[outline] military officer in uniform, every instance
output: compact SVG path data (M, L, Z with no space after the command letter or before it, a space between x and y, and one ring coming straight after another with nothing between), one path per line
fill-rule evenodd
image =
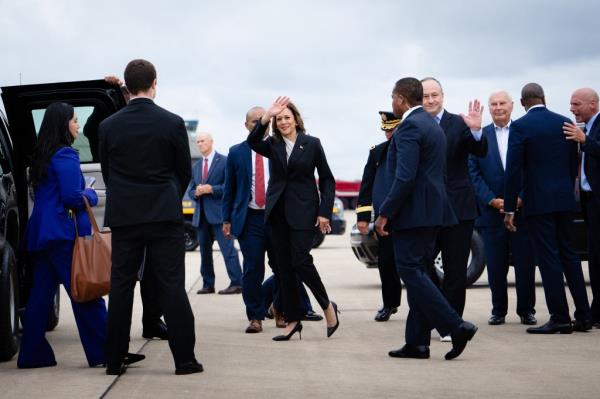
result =
M369 234L369 225L373 213L375 218L378 216L379 206L385 197L389 186L386 182L386 161L389 144L396 127L400 124L400 120L391 112L380 111L381 121L381 128L385 134L386 140L378 145L371 147L367 163L365 166L361 183L356 212L357 216L357 228L363 234ZM401 295L401 283L395 267L393 244L391 235L384 237L378 235L378 266L382 289L383 307L379 309L374 319L379 322L387 321L400 305Z

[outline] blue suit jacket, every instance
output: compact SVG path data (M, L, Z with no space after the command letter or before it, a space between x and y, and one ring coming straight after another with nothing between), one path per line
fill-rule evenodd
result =
M191 199L195 201L195 209L192 224L197 228L200 223L200 212L204 212L207 221L211 224L222 224L222 206L221 202L223 195L223 187L225 180L225 171L227 158L216 151L208 172L207 181L202 183L202 178L203 158L194 163L192 170L192 178L188 187L188 194ZM198 184L207 184L211 185L213 193L205 194L200 197L196 197L195 191Z
M511 123L507 157L507 167L505 176L505 212L515 212L517 198L522 188L523 209L525 216L537 215L558 212L574 211L576 203L574 194L578 163L577 143L566 139L562 129L564 122L571 122L568 118L550 111L544 107L532 108L523 117Z
M584 164L586 177L591 187L593 193L597 196L595 197L600 198L600 114L594 122L592 127L586 139L586 143L581 146L581 150L585 153L585 160Z
M434 119L420 107L411 113L399 126L393 136L388 152L387 164L391 187L380 208L380 214L390 218L391 227L394 231L421 227L432 227L456 224L457 220L447 196L445 181L446 169L446 138L444 132Z
M34 205L32 213L27 225L25 236L27 251L39 251L47 249L55 242L64 241L73 241L75 237L75 228L73 220L68 213L69 209L76 211L79 236L89 235L91 231L90 224L83 200L84 195L92 206L96 205L98 200L94 189L85 189L85 182L81 171L78 153L72 147L63 147L56 151L48 166L46 179L35 188L34 197Z
M248 207L251 198L252 166L252 161L251 150L246 140L241 143L233 146L229 149L226 165L226 174L223 195L222 209L223 221L231 223L231 234L237 237L242 233L245 223Z
M504 198L505 173L500 155L494 124L491 124L483 128L483 134L487 138L488 146L488 151L486 156L480 158L472 155L469 158L469 170L471 178L475 191L480 212L480 216L476 219L475 224L478 227L503 225L504 215L488 204L494 198Z

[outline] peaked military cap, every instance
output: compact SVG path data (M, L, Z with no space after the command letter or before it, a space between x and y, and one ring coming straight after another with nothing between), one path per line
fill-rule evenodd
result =
M400 123L401 119L397 118L392 112L383 111L379 111L379 113L381 117L381 130L392 130L396 128Z

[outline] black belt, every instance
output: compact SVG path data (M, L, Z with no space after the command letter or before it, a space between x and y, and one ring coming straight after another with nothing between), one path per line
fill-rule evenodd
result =
M248 213L257 214L264 214L265 210L263 209L256 209L248 207Z

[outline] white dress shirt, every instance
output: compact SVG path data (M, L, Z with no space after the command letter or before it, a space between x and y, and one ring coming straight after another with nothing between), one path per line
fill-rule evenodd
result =
M401 123L415 110L419 108L422 108L422 105L417 105L419 106L415 106L408 109L403 115Z
M581 151L581 173L580 184L582 190L588 192L592 191L592 190L584 170L585 160L585 151ZM596 113L586 124L586 136L590 134L593 125L596 119L600 113Z
M496 137L497 140L499 153L501 160L502 165L504 170L506 170L506 161L508 146L509 135L510 121L505 127L500 127L494 124Z
M292 152L295 142L292 141L284 137L282 137L284 141L286 150L286 161L289 161L289 158Z
M208 166L208 171L210 171L210 168L215 155L215 151L213 150L212 149L211 153L206 156L203 155L201 161L201 176L199 177L202 177L202 175L204 168L205 159L208 158L208 163L207 168Z

